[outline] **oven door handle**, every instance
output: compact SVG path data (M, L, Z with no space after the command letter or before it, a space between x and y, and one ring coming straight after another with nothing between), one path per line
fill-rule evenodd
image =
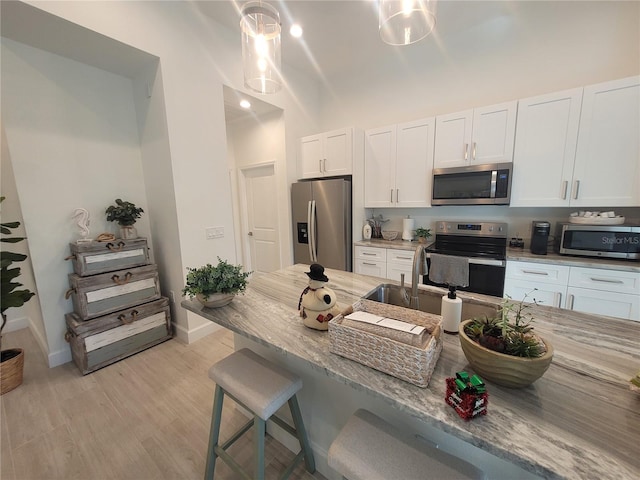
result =
M473 258L469 258L469 264L480 265L494 266L501 267L505 267L506 265L506 261L502 260L491 259Z

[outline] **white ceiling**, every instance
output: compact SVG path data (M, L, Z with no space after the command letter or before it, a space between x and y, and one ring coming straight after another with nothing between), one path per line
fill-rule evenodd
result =
M386 65L398 56L398 50L413 55L433 46L433 42L439 42L468 30L512 14L517 1L440 0L437 7L437 19L435 31L432 35L413 45L397 47L384 44L379 37L378 28L377 0L273 0L268 2L279 11L282 25L282 62L314 76L320 74L325 79L346 74L358 65L375 61ZM237 33L240 42L239 10L245 2L236 0L194 2L198 9L204 14ZM294 39L287 33L294 22L301 24L304 30L303 39Z

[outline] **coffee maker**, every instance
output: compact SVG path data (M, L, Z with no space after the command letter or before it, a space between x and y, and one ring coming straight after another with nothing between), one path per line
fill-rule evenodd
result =
M532 221L532 230L531 243L530 250L532 254L541 255L546 255L550 231L550 222L544 221Z

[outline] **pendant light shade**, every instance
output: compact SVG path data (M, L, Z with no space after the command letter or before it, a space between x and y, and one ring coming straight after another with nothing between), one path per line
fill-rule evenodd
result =
M437 0L379 0L379 28L381 39L386 43L392 45L406 45L414 43L428 36L435 26Z
M242 42L242 51L244 74L244 82L246 87L254 91L265 94L279 91L282 85L281 72L281 27L279 14L275 8L268 4L260 1L253 1L244 4L241 10L241 19L240 23Z

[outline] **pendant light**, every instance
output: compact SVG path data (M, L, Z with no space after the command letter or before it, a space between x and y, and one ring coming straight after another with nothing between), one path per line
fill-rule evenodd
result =
M428 36L434 28L436 21L436 12L437 0L379 0L379 28L381 39L386 43L392 45L406 45L414 43Z
M281 72L281 27L279 14L275 8L268 4L261 1L252 1L243 5L241 9L241 19L240 23L242 43L242 52L245 86L254 91L265 94L274 93L280 90L282 85Z

